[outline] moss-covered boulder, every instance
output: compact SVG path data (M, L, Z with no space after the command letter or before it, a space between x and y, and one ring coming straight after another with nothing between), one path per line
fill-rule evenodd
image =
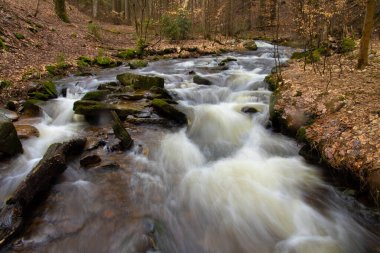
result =
M224 66L228 63L233 61L237 61L237 59L232 57L228 57L224 59L217 65L222 66Z
M136 89L149 89L153 87L159 87L164 88L164 79L160 77L152 76L146 76L130 73L125 73L117 76L117 78L123 85L127 86L131 86Z
M114 122L112 127L115 135L121 142L122 148L125 149L130 149L133 145L133 141L130 135L126 129L125 129L116 112L114 111L110 112L112 113L113 120Z
M85 94L85 96L81 99L85 100L100 101L101 101L105 100L110 93L109 91L105 90L98 90L96 91L91 91Z
M131 69L134 69L143 68L147 66L148 66L148 62L146 60L136 59L137 60L133 60L129 62L129 65Z
M177 122L180 124L187 124L187 119L185 114L178 110L172 105L167 102L166 100L162 99L154 99L153 98L152 105L160 114Z
M42 83L34 85L28 92L28 94L29 98L33 99L42 100L47 101L45 100L56 98L58 97L58 94L55 83L51 81L47 81Z
M255 51L258 49L257 44L256 45L255 41L251 40L244 42L243 47L244 45L244 48L248 50Z
M73 109L75 113L87 116L94 117L100 116L104 113L109 113L113 110L117 112L120 117L124 117L140 113L144 109L144 105L137 103L126 103L112 104L104 102L95 101L87 100L79 100L74 103Z
M193 78L193 82L197 84L206 85L212 85L212 82L209 80L205 78L198 75L195 75Z
M8 158L23 152L22 144L21 143L17 135L16 129L15 128L11 121L8 120L0 117L0 159L3 158Z

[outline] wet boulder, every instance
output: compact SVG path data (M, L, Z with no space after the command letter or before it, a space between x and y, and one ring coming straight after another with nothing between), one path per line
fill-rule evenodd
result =
M145 76L132 73L125 73L117 76L117 78L123 85L132 87L135 89L149 89L153 87L159 87L164 88L164 79L160 77L152 76Z
M30 90L29 88L28 94L29 98L38 100L42 100L44 101L58 97L58 94L55 83L51 81L47 81L45 82L34 85Z
M129 63L130 68L133 69L143 68L147 66L148 66L148 62L144 60L138 59L134 60L131 60Z
M244 42L243 47L244 45L244 48L248 50L255 51L258 49L257 44L256 45L255 41L251 40Z
M212 85L212 82L209 80L205 78L198 75L194 75L193 80L194 83L204 85Z
M122 148L125 149L130 149L133 145L133 141L130 135L126 129L125 129L116 112L114 111L112 111L113 121L114 121L112 127L115 135L121 142Z
M12 121L16 121L19 117L17 113L13 111L3 108L0 108L0 117L6 118Z
M37 105L37 104L42 101L32 99L28 99L30 100L25 101L23 105L22 110L23 115L27 116L28 117L37 117L41 116L42 112L41 108Z
M152 104L153 107L162 115L175 121L180 124L187 124L187 119L185 114L178 110L172 105L167 101L163 99L153 99Z
M29 125L17 125L15 126L19 139L28 139L34 137L39 137L40 135L40 134L37 128L33 126Z
M11 121L5 118L0 117L0 159L3 158L8 158L16 155L23 152L22 144L21 143L17 135L16 129Z
M231 62L236 61L238 60L236 58L228 57L224 59L217 65L221 66L225 66L227 63Z
M93 167L97 165L102 161L100 157L98 155L94 154L89 154L82 156L80 160L80 165L85 168L88 168Z
M253 114L259 112L255 107L250 106L246 106L244 107L240 110L244 113L249 114Z
M12 240L15 235L19 233L26 221L26 218L41 199L50 189L52 185L58 176L63 173L66 168L68 157L81 153L84 147L86 140L84 139L76 139L63 143L56 143L51 145L46 152L44 156L40 161L19 185L14 192L3 205L0 211L0 247Z

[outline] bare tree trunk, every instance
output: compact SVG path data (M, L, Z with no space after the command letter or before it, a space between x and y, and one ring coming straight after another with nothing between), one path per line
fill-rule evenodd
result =
M34 15L34 17L38 17L37 16L39 12L40 0L37 0L37 4L36 9Z
M368 65L368 57L369 45L373 26L374 22L374 16L376 9L376 0L368 0L367 3L367 8L363 27L362 38L361 38L359 55L358 64L358 68L361 69Z
M58 17L63 21L68 23L69 21L66 11L65 4L65 0L54 0L54 3L55 11Z
M96 18L98 14L98 0L92 0L93 6L93 13L92 13L94 18Z

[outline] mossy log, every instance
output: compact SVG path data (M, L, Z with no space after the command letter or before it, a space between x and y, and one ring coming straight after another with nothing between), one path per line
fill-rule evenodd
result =
M50 189L55 179L66 169L67 160L68 156L77 155L82 152L86 142L86 139L82 138L62 143L56 143L51 145L41 160L20 184L12 195L4 204L0 211L0 247L3 246L13 238L22 228L27 216L32 210L31 210Z

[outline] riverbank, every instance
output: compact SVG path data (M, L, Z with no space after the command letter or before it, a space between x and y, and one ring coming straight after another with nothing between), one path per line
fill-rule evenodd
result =
M49 66L65 66L60 73L61 77L71 74L79 74L88 73L95 68L107 67L106 65L94 64L91 68L83 67L83 61L77 61L81 57L95 59L99 56L111 61L127 61L133 58L146 58L150 60L156 60L164 58L185 58L242 49L242 41L225 39L216 42L202 39L185 40L178 42L170 42L157 35L149 36L145 54L130 53L138 50L133 26L119 25L113 25L92 19L79 11L74 6L68 5L70 19L70 23L65 23L58 19L53 11L54 7L52 2L41 1L38 15L34 16L36 6L34 2L24 0L18 1L7 1L0 2L0 37L1 41L0 54L0 81L6 81L0 91L0 104L4 104L9 100L16 100L25 99L31 84L43 79L53 79L57 76L51 73Z
M323 63L312 65L308 64L304 70L304 60L292 60L289 67L285 68L283 72L283 81L274 93L273 98L272 118L276 126L286 133L297 137L299 141L306 144L301 150L301 154L315 162L323 163L332 169L330 173L348 178L351 185L357 191L353 194L357 197L370 194L377 204L380 200L380 85L380 41L375 41L372 45L372 52L370 56L370 64L365 70L356 70L356 52L340 57L335 55L331 58L323 75ZM331 72L327 69L331 68Z

